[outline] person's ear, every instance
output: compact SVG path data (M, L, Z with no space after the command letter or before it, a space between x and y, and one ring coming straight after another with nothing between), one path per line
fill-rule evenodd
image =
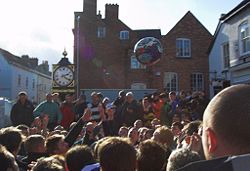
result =
M207 134L208 148L209 152L212 153L216 150L218 144L217 143L217 139L215 133L211 128L208 128L205 130Z

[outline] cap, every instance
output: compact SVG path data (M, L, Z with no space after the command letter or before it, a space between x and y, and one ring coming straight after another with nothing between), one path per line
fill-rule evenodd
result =
M127 94L126 92L126 96L134 96L132 92L128 92Z
M158 96L161 98L167 98L168 97L166 93L162 93Z
M21 95L27 96L27 93L24 91L22 91L18 93L19 96L23 96Z
M125 91L124 90L120 90L122 91L119 91L119 97L122 97L126 95Z

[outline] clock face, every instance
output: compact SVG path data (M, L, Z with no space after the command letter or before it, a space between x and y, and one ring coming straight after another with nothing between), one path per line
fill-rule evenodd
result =
M60 86L66 86L70 85L74 78L73 71L72 72L71 68L64 66L57 68L54 73L53 78L57 85L58 84Z

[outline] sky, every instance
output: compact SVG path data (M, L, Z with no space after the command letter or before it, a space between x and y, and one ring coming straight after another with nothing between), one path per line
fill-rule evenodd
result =
M73 59L73 36L72 29L74 25L74 11L83 11L83 0L0 0L0 48L4 49L17 56L28 55L31 57L37 57L40 63L45 60L48 60L50 65L58 63L62 56L62 53L65 48L68 53L68 57L72 63ZM164 35L189 11L191 11L204 26L212 33L213 35L217 25L221 14L228 12L241 2L241 0L97 0L98 4L97 9L104 17L105 7L105 3L113 3L119 5L119 19L121 20L132 29L161 29L162 35Z

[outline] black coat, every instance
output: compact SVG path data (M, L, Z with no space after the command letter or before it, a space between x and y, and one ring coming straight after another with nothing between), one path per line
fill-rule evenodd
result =
M34 107L32 103L28 100L26 100L23 106L20 101L16 101L18 102L14 104L11 110L10 118L13 125L13 126L17 126L21 124L26 124L24 125L30 126L34 119L33 113Z

